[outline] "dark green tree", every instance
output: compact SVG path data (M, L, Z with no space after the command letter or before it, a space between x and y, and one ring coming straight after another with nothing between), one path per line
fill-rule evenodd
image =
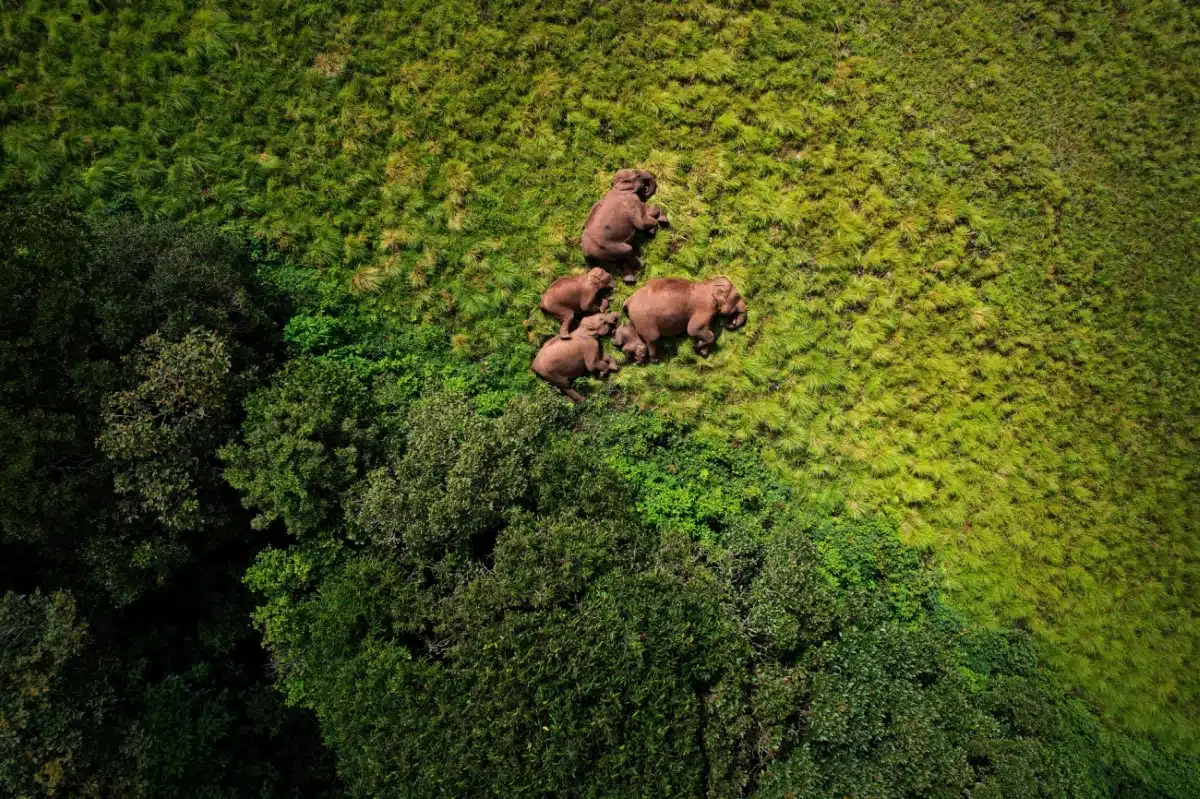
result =
M73 599L61 592L48 596L36 591L25 596L9 592L0 597L0 685L5 686L0 695L0 784L7 796L53 794L63 785L78 785L76 770L84 725L92 720L77 711L69 666L89 643L84 627L80 624Z
M283 707L270 684L265 659L247 620L251 604L239 578L250 556L266 543L223 478L216 452L241 426L243 397L271 369L279 350L278 304L259 282L246 249L235 237L201 228L146 223L130 217L83 218L66 205L6 198L0 208L0 551L0 711L0 784L5 795L278 796L321 793L333 785L313 725L303 714Z

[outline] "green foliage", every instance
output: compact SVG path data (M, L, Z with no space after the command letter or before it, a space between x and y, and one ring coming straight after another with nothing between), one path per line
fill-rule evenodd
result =
M331 511L287 548L262 552L246 579L264 597L256 616L279 667L279 684L291 701L316 711L348 786L361 795L764 796L1114 796L1129 786L1161 796L1188 796L1187 790L1162 788L1162 772L1134 774L1085 709L1044 676L1028 639L969 629L942 605L931 568L884 523L800 511L753 455L699 439L651 414L599 408L580 415L548 391L512 399L498 416L459 391L432 393L400 411L387 408L379 391L355 419L373 418L384 435L376 464L338 494L345 520ZM271 441L254 429L272 415L247 417L246 456ZM254 400L300 411L272 387ZM326 419L323 408L311 403L303 411Z
M227 491L212 461L213 450L237 428L240 404L258 369L271 363L275 342L270 301L254 279L253 267L233 237L171 224L143 225L123 216L86 222L63 204L6 199L0 213L0 247L4 251L0 359L0 416L11 452L0 479L0 514L6 537L36 545L65 572L82 568L88 580L121 602L129 602L218 539L229 510ZM110 485L132 500L93 502L88 497L111 495Z
M246 501L263 509L253 522L258 529L279 518L297 535L312 531L328 520L341 492L347 489L361 470L364 447L369 448L375 433L360 416L368 395L349 367L339 361L301 359L288 364L276 386L253 395L247 402L247 444L230 446L221 453L229 465L225 475L231 485L241 491Z
M70 683L65 673L67 664L86 646L86 631L79 622L73 600L61 592L48 597L39 593L23 596L9 592L0 597L0 683L5 687L0 694L0 784L9 796L53 795L61 785L72 783L75 753L82 737L78 726L61 705L69 700Z
M1182 746L1196 746L1195 605L1197 513L1193 495L1198 391L1195 244L1197 64L1195 10L1177 0L1124 4L867 3L641 4L418 2L395 8L309 4L281 7L242 0L209 10L171 3L142 8L31 2L6 14L0 41L0 187L50 187L100 207L124 197L145 217L231 222L323 273L331 294L358 291L406 325L449 327L454 349L523 377L533 342L552 327L535 309L549 280L582 264L574 237L612 170L634 164L655 170L673 227L647 246L648 275L731 275L750 301L750 326L721 340L709 361L682 351L660 366L622 371L613 387L675 418L701 419L712 436L756 443L808 501L846 500L857 513L885 513L908 542L937 548L953 598L982 618L1029 625L1052 657L1127 727ZM289 345L311 354L356 343L355 319L305 310L287 326ZM56 441L71 420L53 419L37 429Z
M237 583L221 585L211 575L199 582L180 581L179 591L197 595L198 603L171 593L157 595L166 610L158 619L143 608L130 614L92 609L90 627L67 593L4 594L0 603L0 781L7 797L63 796L196 797L230 799L252 793L265 796L334 796L324 755L311 731L311 720L283 706L254 664L258 642L246 627L246 608L232 595Z
M261 547L222 476L216 450L241 426L241 401L276 355L274 302L255 277L255 267L235 236L170 224L147 224L126 216L84 219L66 205L5 197L0 198L0 531L0 717L0 792L14 796L208 797L318 795L335 785L309 718L282 705L267 679L263 654L248 623L249 605L239 578L251 554Z
M151 334L132 358L132 367L141 382L134 387L108 396L103 415L105 427L97 442L101 450L116 466L113 477L114 489L121 494L137 494L142 508L170 530L200 529L204 522L200 517L200 497L195 475L201 463L229 434L230 397L238 395L229 387L231 360L224 342L209 330L197 329L175 344L164 339L160 333Z
M420 402L409 411L407 422L410 432L388 466L372 472L362 493L356 523L374 543L394 546L419 567L427 557L453 571L503 520L504 510L515 505L530 492L530 469L547 425L562 416L561 408L523 406L497 419L480 418L466 401L444 399Z

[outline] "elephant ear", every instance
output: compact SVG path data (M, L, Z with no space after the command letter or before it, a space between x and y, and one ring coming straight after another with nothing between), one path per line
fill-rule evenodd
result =
M642 171L638 174L640 178L638 191L639 195L644 201L648 200L656 194L657 190L657 184L655 176L651 173L647 171Z
M723 277L719 277L712 280L710 284L713 302L717 310L720 311L726 303L733 288L731 281Z
M602 289L612 286L612 276L606 271L599 266L595 266L595 268L588 270L588 284L594 288Z
M622 169L615 173L613 180L613 188L622 191L628 191L637 192L641 186L641 182L638 171L633 169Z

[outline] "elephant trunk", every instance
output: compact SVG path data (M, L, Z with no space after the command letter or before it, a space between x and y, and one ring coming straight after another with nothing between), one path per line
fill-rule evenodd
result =
M739 299L733 314L726 324L729 329L735 329L744 325L747 319L747 311L744 299Z

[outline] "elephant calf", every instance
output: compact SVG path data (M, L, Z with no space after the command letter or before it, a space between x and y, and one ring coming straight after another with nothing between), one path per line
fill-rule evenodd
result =
M609 299L605 295L612 291L613 285L612 277L603 269L598 267L592 269L583 275L562 277L556 280L542 296L540 309L548 315L561 320L560 337L566 337L570 331L570 326L576 315L608 311Z
M648 359L656 361L658 354L657 343L661 337L686 333L695 340L695 350L706 357L715 338L711 325L717 317L725 318L728 329L736 329L746 322L746 304L727 277L716 277L701 283L683 279L652 279L634 293L624 304L624 308L639 337L646 343Z
M644 363L647 358L647 346L637 333L636 329L629 323L617 328L613 335L613 341L614 345L621 348L630 362Z
M619 316L614 313L590 315L584 318L577 329L568 336L551 338L544 344L532 363L532 371L540 377L559 389L574 403L582 402L584 398L570 386L570 379L594 372L601 378L619 370L618 364L610 357L604 355L600 337L611 333L619 321Z
M657 191L655 176L645 170L622 169L615 174L611 190L592 207L584 227L581 240L583 254L589 263L621 266L625 283L635 283L635 273L641 265L630 242L637 231L650 231L669 224L666 215L660 207L645 204Z

